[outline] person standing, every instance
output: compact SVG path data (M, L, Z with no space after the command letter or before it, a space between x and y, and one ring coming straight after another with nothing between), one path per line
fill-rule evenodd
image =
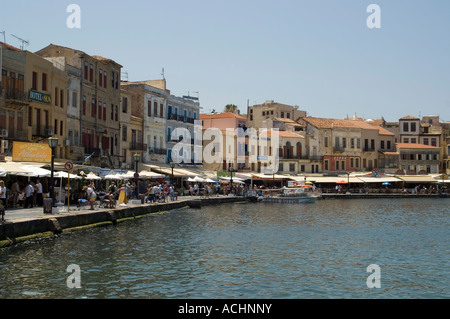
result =
M35 185L36 192L37 198L36 197L37 204L39 207L43 206L43 194L42 185L39 179L37 179L37 181Z
M5 210L6 210L7 205L6 204L6 196L7 190L3 180L0 180L0 199L2 203Z
M25 195L26 195L24 208L28 208L30 205L30 208L33 208L33 200L34 188L30 181L29 180L28 184L25 189Z
M86 190L87 198L91 207L91 208L89 209L94 210L94 204L96 200L96 194L94 190L93 184L90 184Z
M175 201L174 186L172 185L171 184L169 189L171 201Z

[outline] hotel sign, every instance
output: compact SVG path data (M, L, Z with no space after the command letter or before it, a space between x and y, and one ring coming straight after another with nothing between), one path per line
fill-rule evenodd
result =
M30 90L29 94L29 98L36 101L47 104L51 104L51 96L47 94L42 93L32 90Z
M13 141L13 149L12 160L15 162L30 162L51 163L51 149L48 144L34 143L19 142Z

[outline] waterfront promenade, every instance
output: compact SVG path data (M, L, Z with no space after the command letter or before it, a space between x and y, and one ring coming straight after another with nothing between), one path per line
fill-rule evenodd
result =
M90 210L88 206L78 208L76 205L70 206L70 211L67 210L67 206L58 206L58 211L52 214L45 214L43 207L8 209L5 215L5 222L0 223L0 247L6 246L32 238L37 237L46 237L75 229L90 227L109 225L114 225L119 222L144 216L187 207L194 208L200 208L203 206L246 201L245 198L236 196L221 196L202 197L198 196L186 196L180 197L175 201L171 201L163 203L154 203L142 204L140 200L133 199L129 200L126 206L116 206L116 208L100 208L96 205L94 210Z

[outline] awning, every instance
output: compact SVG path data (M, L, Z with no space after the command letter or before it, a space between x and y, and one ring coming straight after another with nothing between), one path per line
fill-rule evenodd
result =
M386 183L384 182L391 183L400 182L402 181L398 178L394 177L357 177L361 182L368 183Z
M253 179L262 180L275 180L286 179L290 179L290 176L275 174L267 174L257 173L253 173L252 175Z
M398 178L403 181L407 183L430 183L435 182L440 180L434 178L430 176L399 176Z

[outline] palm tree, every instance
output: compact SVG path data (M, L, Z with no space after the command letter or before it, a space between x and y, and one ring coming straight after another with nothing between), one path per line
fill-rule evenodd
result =
M230 112L239 114L241 112L239 111L237 106L233 104L227 104L224 109L224 112Z

